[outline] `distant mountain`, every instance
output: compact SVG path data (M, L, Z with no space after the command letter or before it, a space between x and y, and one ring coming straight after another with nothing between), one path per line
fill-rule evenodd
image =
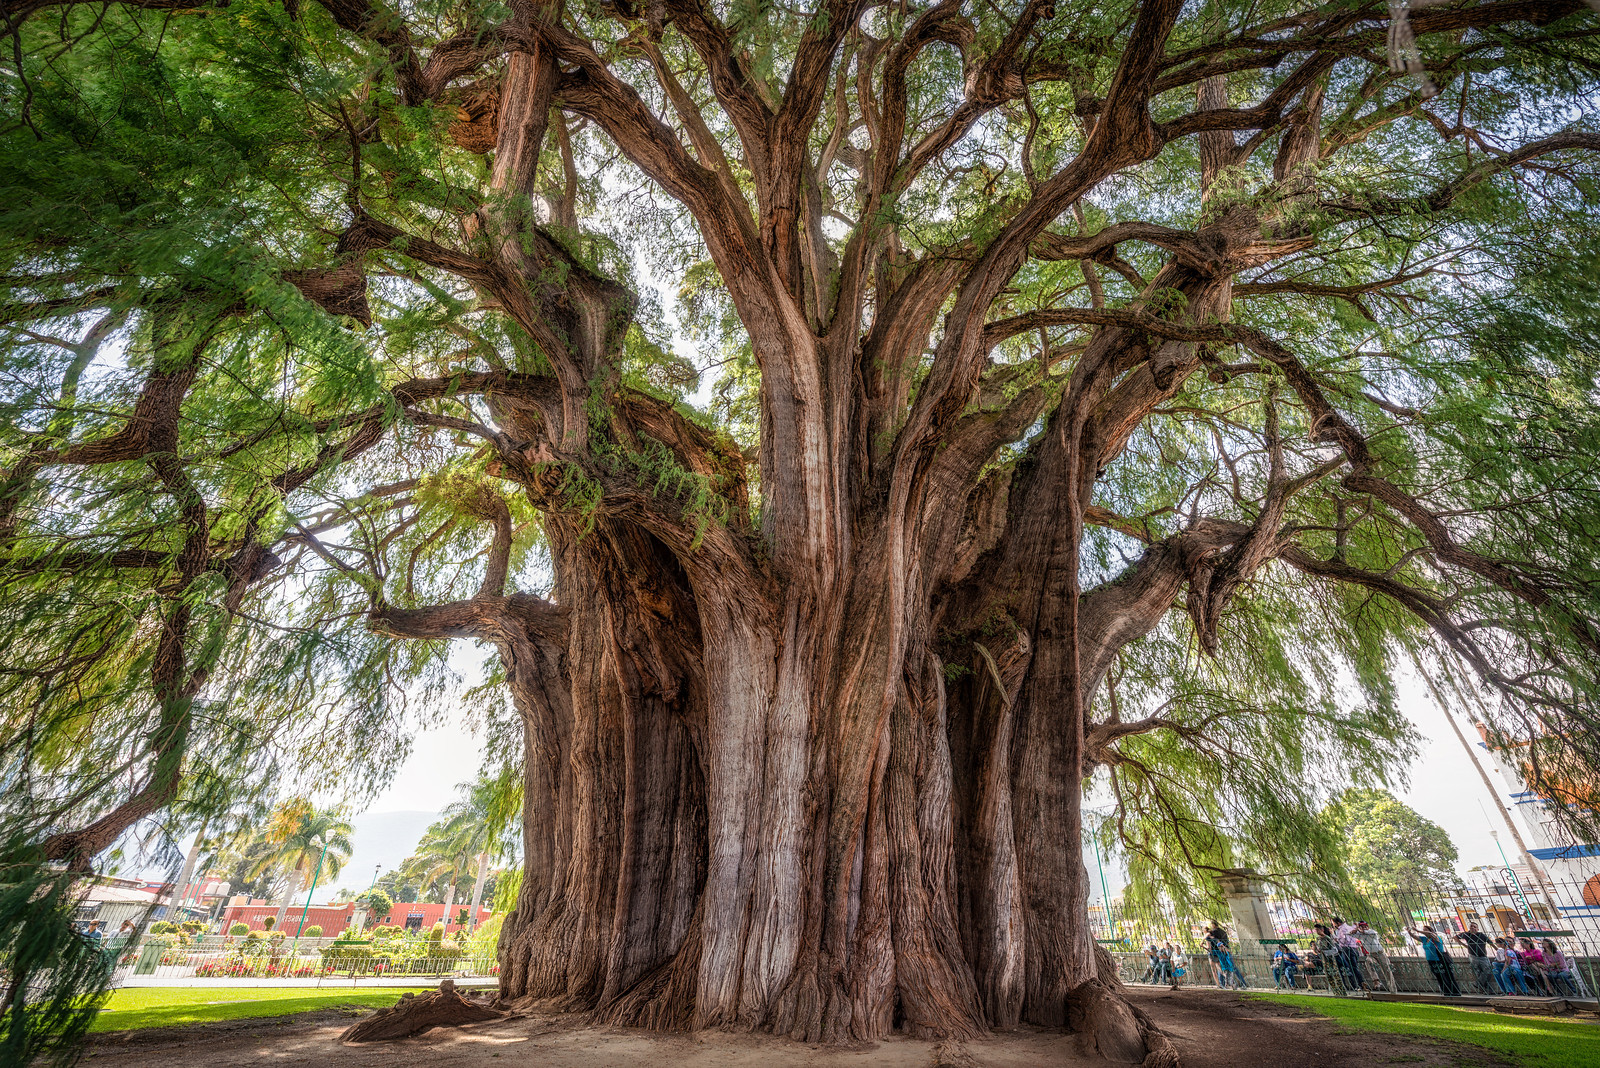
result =
M348 888L358 893L368 889L374 878L376 865L385 873L395 868L414 852L426 828L440 817L439 811L395 811L358 815L351 820L353 853L335 882L319 886L313 897L318 903L330 901L341 888Z

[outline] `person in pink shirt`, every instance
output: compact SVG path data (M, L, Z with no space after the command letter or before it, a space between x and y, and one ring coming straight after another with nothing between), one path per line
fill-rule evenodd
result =
M1531 939L1525 938L1520 940L1519 953L1525 975L1533 987L1542 987L1546 995L1553 996L1553 991L1546 974L1546 961L1543 953Z
M1546 981L1551 983L1557 993L1575 995L1579 993L1571 965L1552 940L1546 938L1542 944Z

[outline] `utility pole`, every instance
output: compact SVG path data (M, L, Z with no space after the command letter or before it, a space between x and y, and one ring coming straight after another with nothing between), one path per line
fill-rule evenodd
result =
M202 847L207 824L203 821L188 852L178 880L174 886L169 919L182 919L179 911L188 897L189 885Z
M1531 853L1511 813L1482 763L1475 749L1464 734L1451 711L1449 704L1429 673L1418 663L1418 667L1437 705L1477 771L1487 792L1493 800L1522 857L1524 863L1539 885L1553 923L1560 918L1560 912L1551 895L1548 878ZM1461 692L1451 679L1452 687L1460 698ZM1530 921L1535 917L1529 911ZM1496 841L1498 848L1498 835L1494 834Z
M361 910L363 915L367 911L371 909L371 900L370 895L374 888L382 868L381 863L374 865L374 875L369 886L368 894L366 896L369 903L366 909ZM359 928L364 930L365 924L364 919ZM374 911L374 920L375 926L378 921Z
M296 939L296 946L303 929L313 894L320 876L320 872L328 847L326 843L321 850L311 885L297 928Z

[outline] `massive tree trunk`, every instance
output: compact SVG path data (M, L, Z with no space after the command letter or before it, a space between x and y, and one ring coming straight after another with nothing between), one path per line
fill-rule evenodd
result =
M647 535L604 522L560 552L556 601L568 607L563 689L552 702L545 675L512 673L512 689L528 727L527 866L520 898L502 936L503 992L601 1011L612 1021L670 1026L741 1025L825 1041L879 1036L898 1026L919 1034L971 1035L1019 1021L1063 1024L1070 992L1096 978L1076 817L1080 764L1043 753L1042 777L1057 776L1068 819L1031 799L1015 818L1009 752L1023 740L1060 734L1060 722L1011 731L1009 697L978 675L951 714L943 661L933 648L926 609L914 629L890 614L882 559L876 553L831 609L687 574Z

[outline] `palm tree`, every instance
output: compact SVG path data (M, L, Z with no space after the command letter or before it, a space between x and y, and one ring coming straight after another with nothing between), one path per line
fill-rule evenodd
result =
M457 883L470 864L472 857L471 843L464 838L442 833L440 824L434 824L425 834L419 845L415 860L426 881L430 883L446 881L445 906L445 923L449 922L449 911L454 901Z
M453 903L457 880L475 858L477 868L468 925L475 924L491 859L498 859L516 852L514 829L521 806L521 779L512 768L504 768L494 777L481 772L474 782L458 784L463 797L442 810L441 819L430 827L419 845L418 856L433 861L427 873L430 880L448 876L449 882L445 900L446 914Z
M252 874L257 875L270 866L281 866L289 872L288 887L281 901L274 928L281 931L292 900L311 874L334 879L353 850L349 838L353 830L339 809L315 809L307 800L295 799L277 806L266 837L272 848L256 865Z

